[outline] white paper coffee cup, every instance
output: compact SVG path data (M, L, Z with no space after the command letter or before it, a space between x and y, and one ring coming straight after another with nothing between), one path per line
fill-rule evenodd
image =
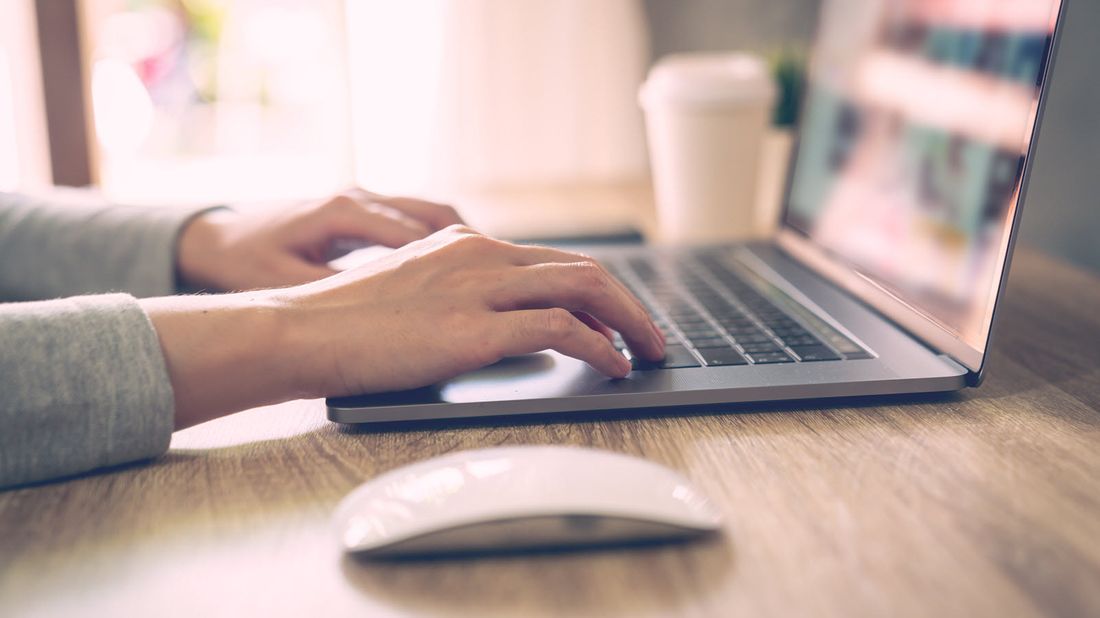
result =
M758 57L741 53L722 54L685 54L668 56L653 66L638 95L645 114L658 224L658 241L670 243L706 243L749 238L757 228L755 211L759 172L764 140L770 126L777 90L766 63Z

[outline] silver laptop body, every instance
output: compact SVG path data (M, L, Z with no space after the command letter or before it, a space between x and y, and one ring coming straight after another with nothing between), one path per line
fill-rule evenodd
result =
M670 353L665 367L641 364L625 379L611 381L578 360L550 352L506 359L494 365L423 389L328 399L328 418L348 424L629 409L658 408L782 400L952 391L981 383L996 304L1002 299L1067 0L836 0L826 3L809 71L799 139L788 180L787 198L779 232L771 242L709 247L587 246L580 250L600 259L647 304L666 333Z

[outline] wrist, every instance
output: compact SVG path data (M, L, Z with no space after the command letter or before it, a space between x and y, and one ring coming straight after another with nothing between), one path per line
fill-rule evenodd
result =
M185 288L220 290L227 289L220 282L220 270L218 266L221 254L225 251L225 226L237 217L236 213L225 208L216 208L199 214L186 223L180 233L176 253L176 272L178 284Z
M303 396L296 360L302 357L287 344L290 340L290 317L287 305L273 294L262 292L238 294L157 298L140 301L151 320L159 338L173 389L176 406L176 429L182 428L244 409L275 403Z
M270 328L278 333L273 336L278 342L278 348L273 355L277 357L271 370L278 378L288 399L306 399L322 397L332 394L331 387L338 363L335 357L341 339L347 336L333 329L333 322L339 320L339 315L331 315L325 304L314 297L314 290L308 285L268 290L263 292L269 312Z

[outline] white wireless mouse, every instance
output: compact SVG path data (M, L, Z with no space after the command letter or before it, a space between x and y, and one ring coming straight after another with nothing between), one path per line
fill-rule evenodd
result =
M638 458L593 449L556 446L522 446L472 450L445 455L388 472L363 484L347 496L336 509L335 522L338 537L345 550L371 556L386 557L582 546L669 540L699 536L720 529L721 515L712 503L679 474L663 466Z

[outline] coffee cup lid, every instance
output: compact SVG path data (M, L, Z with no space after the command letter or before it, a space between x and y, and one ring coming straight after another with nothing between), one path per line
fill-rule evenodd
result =
M777 96L776 86L765 61L757 56L745 53L694 53L690 54L675 54L664 57L650 70L648 77L639 92L639 100L642 106L647 108L656 105L679 105L687 107L709 108L735 106L750 104L772 104Z

